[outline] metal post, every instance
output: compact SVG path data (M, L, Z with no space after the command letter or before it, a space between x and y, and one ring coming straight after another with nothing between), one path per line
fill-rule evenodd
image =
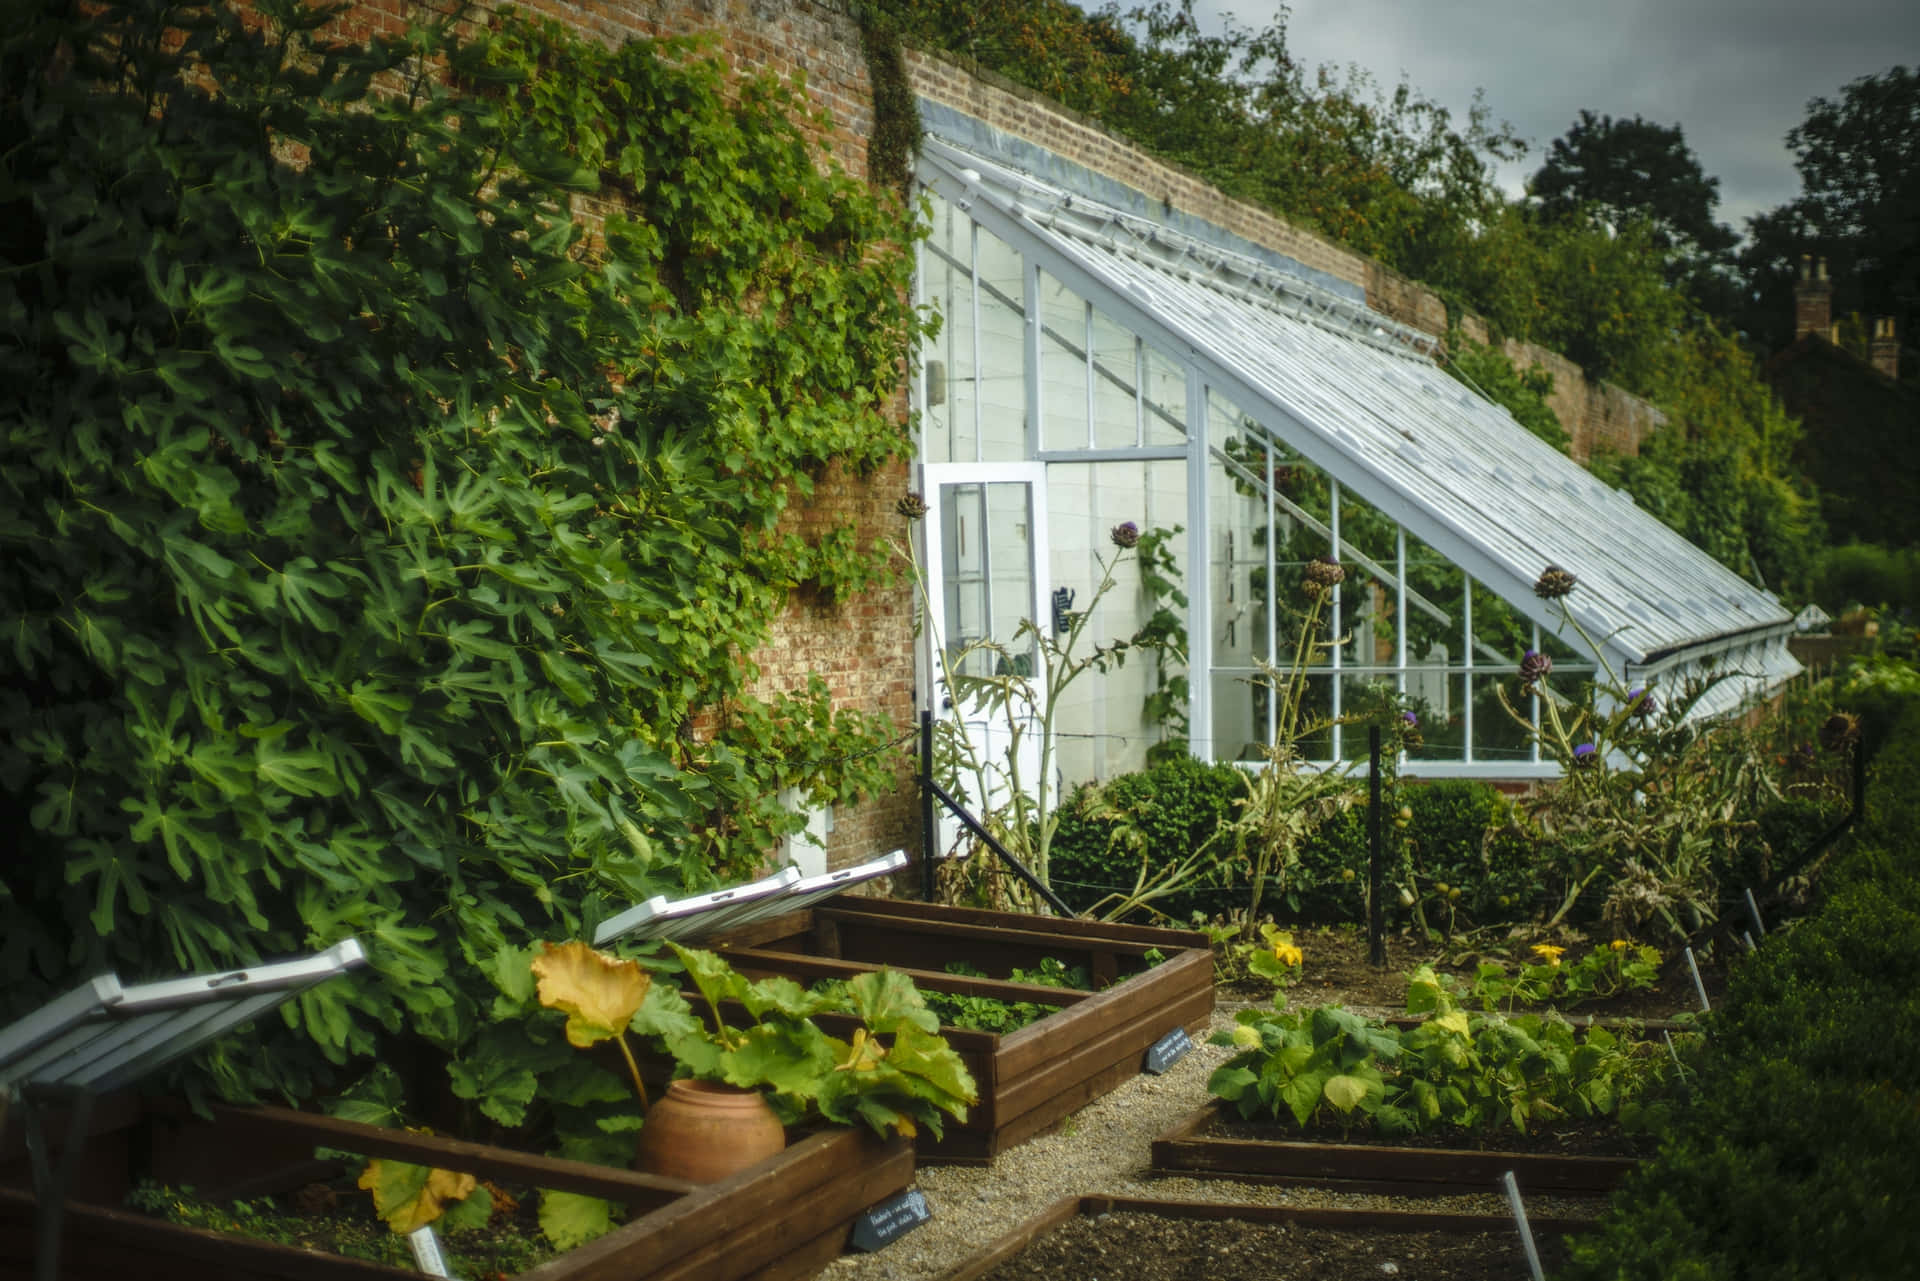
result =
M1384 931L1381 766L1381 731L1377 725L1369 728L1370 779L1369 784L1369 812L1368 927L1370 964L1379 969L1387 964Z
M1542 1265L1521 1198L1514 1172L1508 1171L1503 1175L1502 1182L1512 1213L1517 1225L1526 1261L1532 1281L1545 1281Z
M1711 1012L1711 1006L1692 947L1686 947L1685 955L1700 1004L1702 1013Z
M920 720L920 788L922 804L923 848L923 901L933 901L936 891L936 857L938 838L938 829L934 795L932 788L933 766L933 720L931 710L922 710Z
M936 783L929 779L926 784L929 791L1012 871L1030 888L1041 897L1061 916L1071 918L1075 916L1074 911L1013 854L955 799Z

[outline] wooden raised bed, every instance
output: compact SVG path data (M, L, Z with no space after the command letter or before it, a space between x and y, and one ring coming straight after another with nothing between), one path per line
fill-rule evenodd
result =
M856 1215L911 1184L914 1157L903 1139L881 1140L867 1131L835 1128L798 1137L783 1153L718 1183L704 1185L485 1145L362 1125L282 1108L216 1108L209 1122L178 1105L121 1095L100 1101L64 1212L60 1275L64 1281L207 1281L366 1281L419 1275L378 1264L179 1226L118 1208L139 1177L194 1187L197 1196L218 1202L287 1192L339 1170L339 1163L315 1160L316 1146L434 1165L493 1180L604 1197L626 1205L635 1217L610 1233L521 1274L520 1281L791 1281L817 1273L844 1250ZM22 1145L11 1139L0 1163L0 1281L33 1276L34 1207Z
M1228 1113L1218 1100L1192 1112L1156 1137L1151 1146L1152 1169L1168 1174L1314 1186L1398 1196L1434 1196L1497 1191L1502 1174L1511 1170L1526 1193L1603 1197L1638 1163L1632 1158L1298 1141L1211 1137L1207 1132Z
M743 927L711 941L739 970L750 975L784 974L803 982L847 977L885 965L906 972L921 989L1061 1006L1059 1012L1009 1034L943 1028L943 1034L972 1072L982 1096L964 1123L949 1123L939 1142L924 1134L916 1143L922 1163L984 1163L1003 1150L1031 1138L1141 1072L1148 1048L1178 1027L1196 1036L1207 1028L1213 1007L1213 960L1209 942L1199 933L950 907L907 901L840 896L820 906ZM1088 992L949 974L942 967L957 959L996 976L1035 968L1045 956L1088 968L1097 990ZM839 1037L849 1035L830 1015L816 1020ZM1165 959L1149 966L1150 949Z
M1436 1232L1467 1234L1518 1231L1513 1219L1507 1216L1358 1209L1311 1208L1094 1196L1065 1197L945 1273L939 1281L978 1281L1060 1226L1076 1218L1111 1213L1137 1213L1171 1218L1269 1223L1339 1230L1372 1230L1409 1233ZM1528 1216L1535 1237L1592 1230L1591 1220ZM1103 1267L1124 1274L1125 1260L1106 1259Z

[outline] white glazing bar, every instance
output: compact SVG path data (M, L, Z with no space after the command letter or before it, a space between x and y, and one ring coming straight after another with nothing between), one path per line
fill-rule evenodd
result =
M1272 481L1276 465L1274 441L1270 435L1262 433L1267 482L1260 488L1265 496L1265 517L1267 529L1265 564L1267 595L1266 658L1270 664L1278 664L1278 622L1279 581L1276 573L1277 544L1275 487ZM1265 734L1268 742L1272 743L1276 737L1278 721L1278 697L1270 697L1267 701Z
M1530 699L1529 720L1535 732L1530 741L1529 760L1536 763L1540 760L1540 747L1538 734L1541 724L1542 711L1540 699L1536 685ZM1541 641L1539 623L1533 622L1531 632L1531 649L1536 653L1540 651Z
M1083 331L1082 350L1084 354L1085 369L1084 373L1085 431L1084 446L1089 449L1096 446L1095 391L1097 376L1094 340L1094 309L1091 302L1083 302Z
M1039 269L1033 255L1022 252L1023 293L1025 313L1023 335L1025 358L1025 398L1027 459L1037 458L1042 446L1041 415L1043 410L1042 341L1042 325L1040 321L1040 300Z
M1185 364L1188 426L1187 463L1188 501L1187 572L1188 596L1190 752L1202 761L1215 762L1211 716L1212 688L1212 642L1210 600L1210 509L1208 503L1210 452L1208 388L1191 358Z
M1408 598L1407 577L1408 572L1405 528L1396 523L1396 613L1395 617L1396 691L1404 702L1408 685L1407 618ZM1397 756L1397 764L1404 765L1408 757L1403 749Z
M1473 671L1474 667L1473 578L1462 572L1463 591L1464 671L1462 675L1464 687L1463 720L1463 760L1471 765L1474 761Z
M1342 603L1342 584L1336 583L1332 588L1327 621L1332 693L1330 705L1333 722L1331 729L1330 760L1337 762L1342 759L1342 727L1339 721L1343 708L1342 654L1340 644L1340 626ZM1336 479L1329 477L1329 555L1338 562L1340 550L1341 487Z
M1408 654L1407 649L1407 611L1408 607L1406 534L1404 527L1396 525L1396 650L1397 690L1403 697L1407 691Z
M1146 346L1144 340L1136 334L1133 339L1134 367L1133 385L1135 417L1135 448L1145 447L1146 395Z
M971 285L969 303L972 317L969 338L972 350L969 372L973 385L970 398L973 420L973 462L984 461L983 406L985 380L982 375L981 326L980 301L982 292L979 269L979 240L981 228L978 222L969 218L969 269ZM950 446L947 452L951 459L953 451Z

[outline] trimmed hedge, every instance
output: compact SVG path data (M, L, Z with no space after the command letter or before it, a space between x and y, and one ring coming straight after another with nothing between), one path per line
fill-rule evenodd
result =
M1133 885L1143 854L1155 867L1169 863L1202 844L1235 817L1247 789L1241 769L1231 764L1211 765L1183 756L1096 786L1082 786L1068 797L1050 850L1051 885L1077 911L1085 911L1116 887ZM1452 904L1460 916L1481 922L1508 919L1527 911L1542 892L1530 841L1510 825L1511 805L1495 788L1468 779L1404 785L1392 808L1405 806L1411 815L1404 828L1395 828L1391 811L1387 823L1390 886L1407 879L1395 841L1402 841L1423 899L1439 885L1460 886L1463 895ZM1332 818L1302 843L1299 859L1284 888L1268 898L1266 907L1278 916L1297 923L1364 922L1369 818L1364 802ZM1176 920L1224 915L1246 904L1246 870L1222 860L1188 890L1158 901L1159 911ZM1390 890L1387 917L1398 924L1410 915ZM1221 859L1231 855L1223 841Z

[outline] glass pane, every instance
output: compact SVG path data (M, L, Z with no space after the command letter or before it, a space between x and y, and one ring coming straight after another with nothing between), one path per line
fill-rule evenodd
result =
M1265 726L1272 692L1263 686L1255 686L1251 671L1225 672L1217 670L1211 676L1213 734L1212 739L1212 757L1215 762L1264 761Z
M1035 654L1031 640L1014 643L1021 621L1031 616L1033 591L1029 487L1016 483L944 485L940 490L943 532L944 616L946 634L942 639L949 657L967 675L992 675L1010 668L1028 676L1034 672ZM999 648L980 648L982 642L993 642Z
M1341 562L1347 575L1341 587L1341 612L1334 634L1341 640L1342 667L1390 682L1398 660L1394 618L1398 608L1396 524L1342 486L1340 493Z
M1136 343L1133 334L1119 326L1096 310L1093 314L1093 338L1094 446L1101 448L1130 448L1138 443L1141 407L1137 397Z
M1384 725L1385 716L1395 697L1396 690L1392 676L1351 675L1342 677L1342 716L1361 716L1366 720L1341 726L1341 756L1343 760L1364 762L1369 759L1369 725Z
M1066 786L1146 767L1149 750L1166 741L1185 751L1188 730L1185 664L1151 644L1158 637L1176 654L1185 652L1186 604L1182 566L1186 555L1184 463L1113 462L1096 464L1054 464L1048 468L1050 568L1056 599L1077 615L1086 615L1071 655L1083 659L1097 646L1125 639L1142 644L1122 665L1099 674L1090 673L1067 687L1056 710L1056 758ZM1131 521L1142 536L1133 550L1121 550L1111 539L1112 528Z
M1301 630L1314 606L1315 595L1305 590L1309 562L1332 553L1332 487L1325 473L1284 447L1272 444L1265 472L1271 481L1274 576L1277 607L1276 663L1290 664L1296 651L1304 653L1309 667L1330 665L1339 616L1345 613L1350 593L1342 586L1331 601L1320 608L1321 621L1305 650L1300 649Z
M1474 667L1481 668L1517 667L1520 658L1531 646L1533 622L1481 583L1473 580L1471 587L1473 597Z
M984 228L976 228L979 288L977 353L973 368L977 370L979 458L985 461L1017 461L1026 458L1026 358L1023 263L1019 254Z
M1527 728L1515 719L1514 712L1521 717L1532 717L1531 700L1517 695L1517 679L1512 677L1475 676L1474 683L1476 693L1473 728L1475 761L1512 762L1530 760L1531 753ZM1501 703L1500 689L1503 685L1512 713Z
M1184 369L1177 361L1149 346L1142 348L1144 442L1151 445L1179 445L1186 441L1187 387Z
M1453 674L1464 662L1466 577L1458 567L1410 533L1405 537L1408 604L1405 625L1407 632L1407 692L1420 719L1423 746L1409 754L1416 759L1463 760L1465 745L1465 677Z
M1043 270L1039 280L1041 322L1041 387L1042 447L1051 450L1082 449L1089 444L1088 408L1090 368L1087 351L1088 316L1085 301Z
M1466 677L1460 674L1450 675L1441 665L1410 668L1408 675L1408 692L1411 708L1419 718L1420 746L1409 749L1408 756L1412 760L1457 761L1464 759L1465 727L1462 698Z
M1214 667L1251 672L1274 655L1269 602L1270 569L1268 555L1267 452L1251 431L1251 425L1231 402L1209 393L1210 434L1217 451L1210 461L1209 502L1207 537L1212 633L1206 651ZM1264 723L1248 731L1264 741L1272 728Z
M971 274L971 222L946 201L934 201L932 231L921 247L919 281L921 301L930 304L941 317L941 332L924 347L922 423L923 453L929 462L972 461L976 456L974 396L974 313Z
M1591 661L1578 651L1565 639L1548 628L1542 627L1540 631L1540 642L1539 649L1552 659L1557 670L1563 665L1571 667L1592 667Z
M1335 749L1333 728L1329 723L1333 714L1334 676L1313 675L1306 678L1302 687L1299 723L1303 730L1295 746L1301 760L1312 762L1328 762L1333 760ZM1359 737L1364 751L1365 736L1362 730Z

